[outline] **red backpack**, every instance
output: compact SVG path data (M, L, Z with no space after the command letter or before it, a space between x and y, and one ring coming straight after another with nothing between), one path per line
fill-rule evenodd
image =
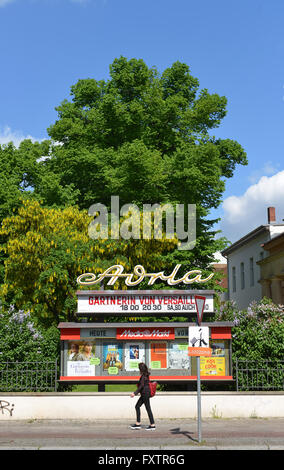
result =
M152 397L156 394L157 382L149 382L150 393L150 397Z

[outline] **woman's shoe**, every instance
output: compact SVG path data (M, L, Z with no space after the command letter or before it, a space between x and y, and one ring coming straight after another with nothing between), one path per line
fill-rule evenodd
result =
M156 427L154 426L150 426L150 424L147 428L146 426L146 430L151 430L152 431L156 430Z
M134 424L129 427L134 430L138 430L141 429L141 425Z

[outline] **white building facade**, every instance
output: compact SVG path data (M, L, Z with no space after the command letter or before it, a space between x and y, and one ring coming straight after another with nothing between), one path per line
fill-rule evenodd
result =
M262 297L262 287L259 281L261 278L260 267L257 263L269 255L263 248L262 245L284 231L284 224L276 224L275 220L275 209L271 207L268 210L268 224L260 226L240 239L229 247L222 251L222 255L227 258L228 290L228 300L236 302L237 307L241 310L247 308L252 301L259 301Z

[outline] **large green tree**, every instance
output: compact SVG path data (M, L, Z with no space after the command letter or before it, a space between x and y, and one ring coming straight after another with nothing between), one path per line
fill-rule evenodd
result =
M209 93L207 89L199 89L198 79L192 76L186 64L176 62L161 74L154 68L150 68L141 60L120 57L110 64L110 80L83 79L71 87L71 100L64 100L57 109L58 119L48 130L50 137L61 144L54 147L51 158L47 163L49 170L56 175L63 187L72 184L77 191L79 207L86 208L97 201L110 206L111 195L119 195L121 204L135 202L140 206L144 203L164 203L197 204L197 242L193 251L176 251L167 257L169 267L177 262L194 265L205 269L213 259L213 253L223 247L222 240L217 241L212 227L216 221L207 219L210 210L220 205L225 187L225 179L232 177L237 164L247 164L246 155L239 142L228 139L216 139L212 134L212 130L218 127L226 114L227 98Z
M98 200L103 203L109 205L111 194L119 194L122 204L135 200L137 202L167 202L194 203L206 209L219 206L224 188L224 179L232 176L236 164L246 164L246 155L239 143L228 139L215 139L209 132L219 126L226 113L227 99L216 94L211 94L205 89L199 91L199 81L190 74L188 65L177 62L160 74L153 68L148 68L142 60L120 58L113 61L110 67L110 79L107 81L91 79L79 80L71 89L72 101L64 100L58 108L58 119L48 130L51 138L62 144L54 148L53 157L49 163L53 172L60 174L62 185L73 183L80 190L79 205L85 207Z

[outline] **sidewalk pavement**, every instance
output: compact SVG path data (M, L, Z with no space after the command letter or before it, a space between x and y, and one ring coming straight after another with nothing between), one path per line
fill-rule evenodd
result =
M146 431L147 421L142 422L142 430L131 430L127 421L95 421L65 420L1 421L0 415L0 450L22 449L41 450L61 450L66 449L71 450L114 450L134 449L139 450L265 450L284 450L284 418L262 419L258 418L238 419L202 419L201 437L203 442L198 443L198 426L196 420L182 419L160 420L156 421L156 431Z

